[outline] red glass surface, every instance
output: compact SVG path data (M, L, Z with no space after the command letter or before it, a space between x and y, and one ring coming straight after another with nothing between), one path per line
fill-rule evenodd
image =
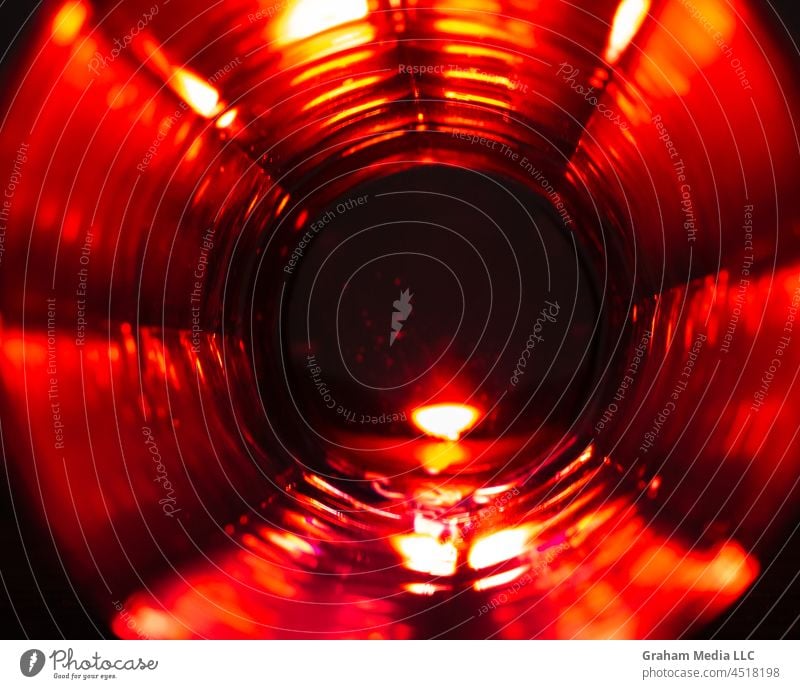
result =
M0 410L14 509L24 509L54 546L85 611L123 638L673 638L694 633L741 599L797 520L800 257L796 65L770 16L755 2L715 0L536 2L509 0L406 0L163 2L69 0L44 9L7 91L0 180L8 180L0 246Z

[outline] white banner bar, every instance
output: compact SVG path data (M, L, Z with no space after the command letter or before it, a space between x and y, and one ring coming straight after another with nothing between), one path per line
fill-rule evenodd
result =
M23 642L11 641L0 644L0 687L103 684L118 687L184 687L195 680L202 688L214 686L321 687L328 689L430 689L436 687L478 688L559 686L620 689L635 686L674 687L800 687L800 642L689 642L447 641L391 642L369 641L257 641Z

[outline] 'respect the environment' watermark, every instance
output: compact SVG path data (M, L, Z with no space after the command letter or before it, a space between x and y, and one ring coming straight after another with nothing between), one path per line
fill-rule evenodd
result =
M214 84L238 67L242 65L242 61L240 57L237 56L221 67L208 78L208 83Z
M178 108L167 118L160 123L157 134L148 148L141 160L136 167L138 171L142 173L146 172L150 164L157 154L161 145L177 122L181 119L189 107L185 102L181 102Z
M453 131L452 137L464 141L472 145L477 145L487 148L508 160L520 166L533 180L539 184L561 219L565 227L570 227L574 222L560 194L550 182L541 169L537 167L533 161L518 152L506 143L473 133L461 131Z
M185 101L181 101L178 108L169 116L165 118L160 122L156 136L151 143L141 160L136 167L139 172L145 173L158 153L163 142L189 109L189 105ZM212 74L207 80L209 84L214 84L228 74L238 67L242 65L242 61L240 57L235 57Z
M280 13L290 5L289 0L280 0L267 7L264 7L257 11L246 15L250 24L260 21L271 19Z
M753 222L754 204L745 204L744 209L744 218L742 226L743 234L743 258L739 281L733 306L726 329L721 339L720 352L725 354L729 353L740 319L746 303L746 296L749 290L751 270L755 262L754 247L754 227Z
M54 438L54 448L58 450L65 450L65 427L60 395L57 359L57 339L56 298L47 298L47 322L46 326L47 340L47 358L46 362L47 386L47 393Z

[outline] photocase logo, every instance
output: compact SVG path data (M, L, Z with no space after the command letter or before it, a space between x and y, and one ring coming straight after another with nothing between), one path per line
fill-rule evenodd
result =
M390 347L393 345L403 327L405 322L411 314L413 307L409 300L414 296L410 294L410 290L407 289L400 293L400 298L392 303L395 310L392 315L392 320L390 336Z
M20 659L20 669L23 675L27 677L32 677L38 674L43 669L45 662L45 656L43 652L37 649L32 649L23 653Z

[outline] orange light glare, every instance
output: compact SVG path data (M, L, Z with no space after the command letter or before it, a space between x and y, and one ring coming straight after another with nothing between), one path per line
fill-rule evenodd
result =
M437 576L451 576L455 573L458 554L456 547L451 542L440 542L437 538L422 534L412 534L393 537L392 542L397 551L403 556L405 566L410 570Z
M327 91L320 96L310 101L303 107L303 111L311 110L320 105L360 89L364 89L369 86L381 81L382 76L371 76L359 80L349 79L341 86Z
M344 24L362 19L368 14L368 0L337 0L333 3L329 0L297 0L287 14L282 27L281 38L286 41L298 41L315 35Z
M264 538L285 551L297 557L304 555L316 555L313 546L298 536L288 532L281 532L270 529L264 529L261 533Z
M462 433L474 426L479 416L478 410L468 405L458 404L439 404L415 409L412 413L412 421L421 431L433 437L454 441L458 440Z
M533 530L529 525L515 528L503 530L476 540L470 550L468 557L468 563L470 567L477 570L493 566L524 554L529 546L529 542L533 534Z
M431 596L440 591L447 590L447 587L429 583L409 583L404 585L404 589L408 592L416 595L427 596Z
M498 99L488 97L470 93L466 93L454 91L446 91L445 94L446 98L471 103L504 109L508 108L509 104Z
M459 444L435 442L431 441L423 445L416 454L416 456L425 470L431 474L438 474L452 466L456 466L465 462L470 458L470 454Z
M220 116L216 121L215 126L220 129L225 129L232 125L236 117L238 112L236 108L232 108Z
M331 126L336 123L350 118L360 114L377 108L389 102L388 97L384 97L372 100L365 103L343 110L325 121L325 126Z
M485 577L475 582L473 586L474 590L479 591L484 591L501 586L511 584L528 571L529 566L525 565L498 574Z
M447 80L462 79L468 81L476 81L496 86L502 86L507 88L512 91L514 87L514 83L509 77L479 72L472 72L461 69L445 70L444 76Z
M616 62L628 46L641 27L650 9L650 0L622 0L615 13L608 45L605 54L605 60L610 63Z
M53 20L52 27L53 40L56 44L64 46L72 43L79 33L87 16L87 9L83 2L77 1L69 1L63 5L56 15Z
M45 345L30 340L26 342L24 338L5 338L2 344L2 352L12 366L22 367L27 362L28 366L32 365L43 366L46 360L46 355L47 351Z
M139 602L133 602L120 608L112 624L112 628L117 635L123 638L134 638L128 636L133 633L140 638L149 639L184 639L189 638L189 631L169 613Z
M496 60L510 64L518 64L523 61L521 57L516 55L512 55L502 50L472 43L450 43L442 47L443 52L450 54L461 55L472 58L487 58L491 60Z
M179 96L197 113L208 118L213 117L219 110L219 94L217 90L201 78L184 68L178 68L173 75L170 84Z

